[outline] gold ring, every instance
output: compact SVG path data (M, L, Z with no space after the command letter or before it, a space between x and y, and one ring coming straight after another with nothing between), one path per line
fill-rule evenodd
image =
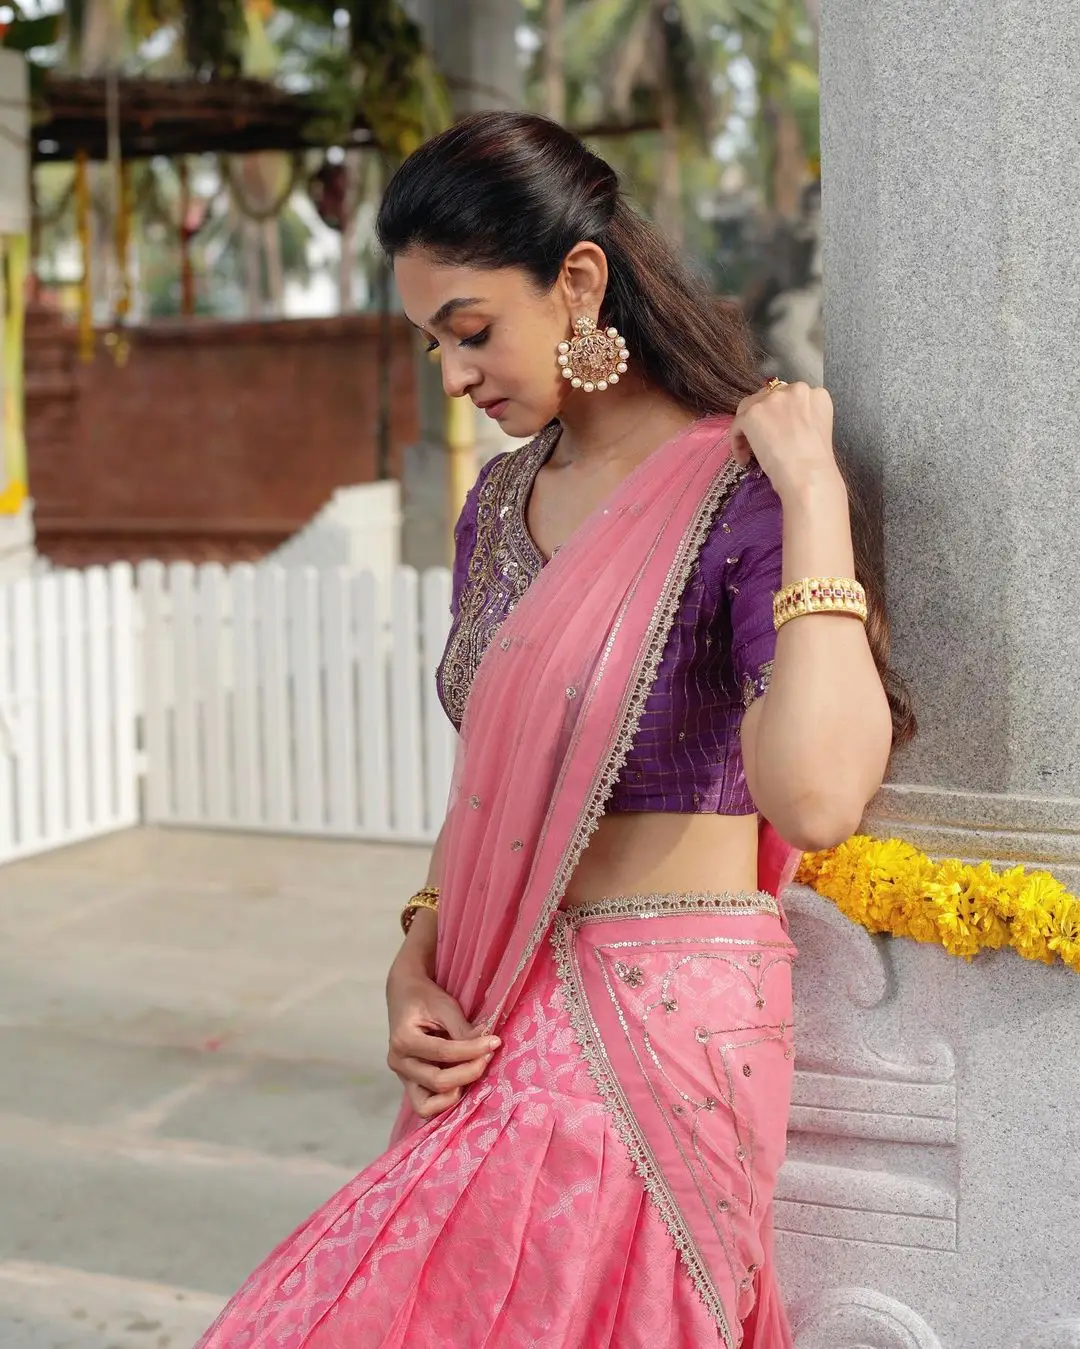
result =
M766 387L770 392L781 387L787 387L787 382L774 377L767 382Z

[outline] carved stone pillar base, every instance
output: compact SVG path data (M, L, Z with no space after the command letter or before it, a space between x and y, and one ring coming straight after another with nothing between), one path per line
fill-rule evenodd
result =
M1022 796L891 784L882 789L868 811L863 827L875 837L900 837L935 857L957 857L966 861L989 861L998 867L1020 865L1051 870L1067 887L1080 892L1080 799Z
M795 1074L787 1160L779 1177L774 1206L780 1289L790 1310L798 1349L1080 1349L1076 1271L1080 1212L1069 1166L1080 1148L1080 1118L1072 1102L1080 1058L1079 976L1062 965L1048 967L1007 950L982 954L970 963L913 940L872 937L814 892L795 886L783 897L799 955L795 969Z

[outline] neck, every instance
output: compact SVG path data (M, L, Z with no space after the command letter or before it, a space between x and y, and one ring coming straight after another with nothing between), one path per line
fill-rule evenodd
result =
M562 431L553 457L557 463L564 464L587 459L597 461L639 460L693 421L693 415L667 395L640 382L624 381L616 388L593 394L577 394L567 399L567 405L559 415Z

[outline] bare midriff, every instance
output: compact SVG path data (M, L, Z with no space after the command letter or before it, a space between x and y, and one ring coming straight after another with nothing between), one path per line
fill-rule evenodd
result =
M691 893L757 890L758 817L643 812L614 814L603 817L570 881L562 904L569 907L619 895L662 893Z

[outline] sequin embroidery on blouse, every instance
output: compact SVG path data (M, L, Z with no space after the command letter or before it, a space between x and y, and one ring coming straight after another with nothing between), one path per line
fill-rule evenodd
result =
M528 491L557 440L559 428L554 424L518 451L500 455L485 465L469 495L457 532L454 620L436 679L443 707L456 728L460 727L473 678L486 649L510 611L538 574L544 562L528 533L524 514Z

